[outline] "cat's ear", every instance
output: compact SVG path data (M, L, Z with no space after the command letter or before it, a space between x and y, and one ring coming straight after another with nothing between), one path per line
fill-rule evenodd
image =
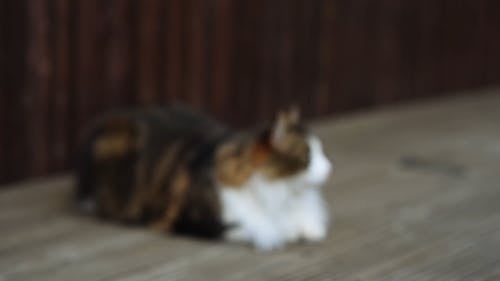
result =
M300 121L300 110L298 105L296 104L295 104L291 106L288 112L288 120L290 124L298 124Z
M271 132L270 139L270 143L274 146L277 144L279 144L281 140L285 137L287 131L288 123L288 117L286 113L281 111L280 111L277 116Z

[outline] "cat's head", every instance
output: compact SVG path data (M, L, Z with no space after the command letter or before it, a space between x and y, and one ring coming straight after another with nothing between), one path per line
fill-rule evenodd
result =
M281 179L293 177L300 181L303 184L320 185L327 179L332 167L331 163L325 155L319 138L313 135L301 121L299 110L293 106L290 110L278 113L275 122L261 142L268 150L268 156L267 160L261 168L263 174L272 179Z
M294 107L289 110L278 113L273 123L257 135L252 142L227 144L220 152L219 157L219 178L234 185L240 185L253 174L257 173L261 174L270 180L294 179L298 183L310 186L320 185L326 181L333 166L323 152L321 141L309 131L301 121L299 110Z

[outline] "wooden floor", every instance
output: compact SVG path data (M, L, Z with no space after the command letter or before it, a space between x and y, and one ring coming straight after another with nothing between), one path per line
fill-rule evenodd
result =
M244 246L205 242L164 236L146 231L105 224L72 214L68 203L72 182L71 176L4 189L0 193L0 280L217 280L453 280L500 280L500 91L491 90L409 106L400 106L378 112L358 114L320 123L316 127L335 163L334 175L324 191L336 217L335 224L327 241L316 245L295 245L275 253L257 253Z

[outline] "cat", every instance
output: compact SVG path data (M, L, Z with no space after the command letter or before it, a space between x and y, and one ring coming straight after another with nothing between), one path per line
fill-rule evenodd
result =
M108 114L96 122L83 145L80 156L76 200L82 211L107 219L128 223L147 225L159 231L191 235L207 238L221 238L228 241L249 244L259 250L271 250L281 248L288 243L301 240L312 241L322 241L327 235L329 219L326 203L322 198L321 187L327 180L332 168L331 162L324 154L320 140L309 132L301 120L297 109L280 112L272 124L255 129L237 132L202 114L177 106L118 111Z

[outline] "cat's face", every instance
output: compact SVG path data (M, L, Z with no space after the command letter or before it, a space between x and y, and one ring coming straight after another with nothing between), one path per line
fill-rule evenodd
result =
M302 185L312 186L321 185L328 178L332 165L324 153L319 139L311 134L300 121L298 110L293 109L287 112L279 113L274 123L252 142L242 142L234 141L223 145L217 156L217 171L218 179L229 186L239 186L245 183L252 175L260 174L271 180L292 180Z
M290 111L279 114L269 137L269 159L266 164L262 168L264 174L273 179L280 179L293 178L301 184L312 185L319 185L325 182L331 171L332 165L324 153L321 142L318 138L310 133L303 125L300 121L297 109L291 109Z

